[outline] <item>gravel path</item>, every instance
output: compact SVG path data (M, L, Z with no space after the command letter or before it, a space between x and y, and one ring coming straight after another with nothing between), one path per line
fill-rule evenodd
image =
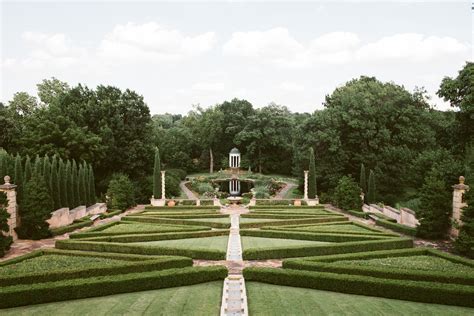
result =
M192 191L188 189L189 188L185 185L190 182L188 181L181 181L180 183L180 187L182 191L186 194L187 198L187 199L196 200L198 199Z

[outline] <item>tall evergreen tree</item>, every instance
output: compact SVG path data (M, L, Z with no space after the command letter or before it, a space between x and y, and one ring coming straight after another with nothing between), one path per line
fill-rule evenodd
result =
M78 175L79 185L79 195L80 205L85 205L86 203L85 190L85 186L84 179L85 181L84 173L84 169L82 164L80 164L79 167Z
M308 184L308 198L312 199L316 198L317 194L316 172L315 167L315 160L314 151L312 147L311 147L309 151L309 163Z
M85 201L87 206L89 206L91 205L90 201L90 197L89 178L89 168L88 164L84 162L83 166L84 170L84 179L85 197Z
M24 182L26 183L31 179L32 173L31 159L30 158L28 154L25 162L24 175Z
M71 163L69 160L66 162L65 173L66 184L67 198L67 206L72 209L74 204L73 185L73 181L71 167Z
M153 194L155 199L161 198L161 166L159 149L157 148L156 147L155 154L154 164L153 181Z
M58 173L58 158L55 156L53 156L51 166L51 194L53 202L53 205L54 209L58 209L61 207L60 198L60 191Z
M371 204L376 202L376 190L375 175L372 169L371 171L370 169L368 185L367 200L367 201L370 205Z
M95 185L94 178L93 169L92 165L89 165L89 184L88 182L89 190L89 200L91 205L95 203L96 202L95 191Z
M0 150L0 183L3 184L5 174L6 176L7 174L7 167L6 152Z
M367 194L367 186L366 173L364 164L362 162L360 170L359 185L362 190L363 193L366 194Z
M52 195L51 192L52 192L51 183L51 163L50 159L48 155L45 155L43 159L43 169L42 173L50 193L50 195Z
M24 175L22 165L21 157L18 153L15 158L14 169L14 176L13 183L17 185L17 199L19 204L23 203L22 202L23 196L23 177Z
M65 166L64 162L61 158L59 161L58 174L58 176L60 192L60 201L61 207L66 207L68 206L67 187L67 183Z
M35 159L34 165L34 169L33 172L38 175L43 175L43 162L42 158L41 158L37 155Z
M73 208L74 208L80 205L79 188L79 182L77 165L75 159L74 161L73 159L71 172L72 176L73 192L74 200L73 198L74 203L73 204Z

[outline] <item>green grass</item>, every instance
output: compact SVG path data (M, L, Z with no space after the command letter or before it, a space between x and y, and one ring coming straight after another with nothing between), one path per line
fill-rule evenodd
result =
M337 232L341 231L348 232L373 233L374 231L355 225L351 224L349 225L317 225L303 226L293 229L300 231L320 232L331 231Z
M80 268L97 267L97 264L104 266L123 265L126 261L104 258L62 255L44 255L28 259L27 259L17 263L0 267L0 275L18 275L26 273L41 272L52 272L58 270L73 270Z
M205 222L222 223L230 223L230 217L226 217L222 218L201 218L185 219L181 219L184 220L194 221Z
M1 314L6 316L31 315L219 315L222 286L222 281L194 285L164 289L138 292L101 297L35 305L1 310Z
M183 225L175 225L157 224L135 223L130 224L126 223L120 223L122 224L117 224L99 232L114 233L136 233L171 232L178 231L182 229L189 229L189 226Z
M265 218L250 218L240 217L239 222L242 223L251 223L268 222L274 222L282 219ZM284 220L286 220L285 218Z
M452 316L473 315L474 309L461 307L413 302L382 298L347 294L301 288L297 288L252 282L246 282L247 293L249 308L249 314L254 315L434 315Z
M198 238L176 239L172 240L168 240L145 242L139 242L129 243L132 245L140 245L148 247L158 246L165 247L175 248L180 249L196 249L217 250L221 250L226 251L227 247L228 240L228 236L226 235L224 236L219 236Z
M404 269L412 269L428 271L449 272L456 272L461 273L466 272L473 273L474 269L465 265L452 262L446 259L427 255L420 255L418 256L396 257L362 260L345 260L333 262L335 264L383 267L390 267Z
M244 251L245 250L264 248L266 249L271 248L283 247L302 246L306 246L322 244L331 244L328 242L311 241L290 239L270 238L257 237L245 236L241 236L242 247Z

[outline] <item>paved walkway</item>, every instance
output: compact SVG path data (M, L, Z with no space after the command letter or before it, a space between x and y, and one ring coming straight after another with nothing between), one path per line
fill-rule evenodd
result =
M285 199L286 196L289 191L296 187L297 187L297 185L293 183L289 182L284 182L286 183L285 187L284 187L275 195L274 199L278 200Z
M70 234L82 231L84 231L96 226L111 222L119 221L122 217L127 215L142 211L144 210L145 205L139 205L131 209L130 209L123 213L110 218L99 220L94 221L93 225L81 228L71 232L56 236L52 238L45 239L39 240L27 240L19 239L14 242L11 246L11 248L4 257L0 258L0 262L20 256L31 252L40 249L50 248L54 248L56 240L68 239Z
M190 182L188 181L181 181L179 185L181 189L185 194L187 198L188 199L195 200L199 199L195 196L195 194L185 185Z

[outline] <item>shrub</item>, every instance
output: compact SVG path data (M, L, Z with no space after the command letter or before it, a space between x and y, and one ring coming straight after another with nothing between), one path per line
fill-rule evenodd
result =
M9 231L8 219L10 216L5 206L7 206L7 198L5 193L4 192L0 192L0 257L4 256L6 251L9 250L10 246L12 242L12 237L10 236L5 236L4 233L8 233Z
M254 192L254 197L258 199L266 199L270 197L269 191L267 187L266 186L258 185L260 186L255 186L253 190Z
M116 209L125 210L135 205L135 197L133 184L127 176L123 174L114 174L111 181L109 182L109 186L107 192L108 199L107 203L109 208Z
M170 169L166 170L166 173L172 175L177 178L181 180L185 180L187 173L185 170L181 169Z
M415 236L417 233L417 229L415 228L400 224L381 219L377 219L379 220L376 220L376 224L401 233L412 236Z
M205 182L198 182L194 187L196 191L200 194L203 194L207 192L213 192L214 190L213 186L209 183Z
M460 228L460 232L458 237L455 242L455 246L458 251L462 254L474 258L474 185L471 185L470 190L465 193L465 201L467 204L467 206L463 208L462 213L461 220L463 221L463 225Z
M93 221L91 220L84 220L86 221L81 221L73 224L62 227L55 228L50 230L52 235L54 236L61 235L66 233L71 232L77 229L93 225Z
M120 210L108 210L107 212L100 214L100 219L101 219L109 218L120 214L124 211Z
M361 190L355 181L352 177L345 176L340 179L336 188L333 195L333 201L335 205L344 210L361 209L362 205L362 201L360 197Z
M165 174L165 182L166 180L165 187L165 194L167 198L171 198L175 197L180 196L181 192L181 190L179 186L180 182L179 178L172 174Z
M368 213L366 213L362 211L351 210L347 210L347 214L348 212L349 214L360 218L367 219L368 217Z
M49 225L46 221L51 217L51 212L53 209L53 202L49 192L48 187L42 175L34 173L28 183L24 186L23 197L23 202L20 208L21 225L15 229L19 237L25 239L40 239L50 236Z

